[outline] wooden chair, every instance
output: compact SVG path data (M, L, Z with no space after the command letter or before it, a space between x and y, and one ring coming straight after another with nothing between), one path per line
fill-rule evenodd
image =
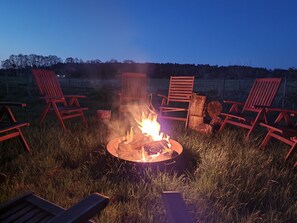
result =
M220 133L225 127L228 124L240 127L248 130L247 136L244 138L247 140L252 132L255 128L259 122L262 118L267 124L267 119L265 111L266 108L271 106L280 86L281 82L281 78L259 78L255 80L255 81L245 102L246 103L231 101L224 101L224 103L232 104L230 109L228 113L222 113L219 115L226 116L219 130ZM240 111L239 106L243 106Z
M169 86L168 95L166 96L159 94L157 95L163 98L159 110L158 119L169 119L181 121L185 121L185 128L188 124L189 114L189 110L191 102L194 85L194 76L170 76L170 82Z
M121 118L124 113L125 113L129 112L133 107L154 109L153 108L151 104L151 97L147 92L147 77L145 73L124 73L123 72L121 81L122 79L121 91L119 94L120 98L119 107L119 114Z
M80 95L64 95L62 91L58 80L56 75L54 71L44 70L32 70L33 75L36 81L39 91L40 95L45 101L46 105L42 113L39 122L40 126L49 111L54 111L57 117L59 122L64 130L66 129L64 122L65 118L66 119L77 117L81 117L83 122L83 123L87 123L83 112L89 109L85 107L81 107L78 101L79 98L86 98L86 96ZM66 98L70 98L69 103L67 103Z
M286 160L291 156L293 152L297 147L297 121L294 125L292 118L296 117L297 115L297 110L293 110L281 109L272 108L267 111L268 112L278 112L277 118L276 118L274 122L270 124L264 123L261 122L260 125L267 128L268 131L260 146L260 148L265 148L268 143L271 139L272 138L276 139L290 146L290 150L289 151L286 155L284 159ZM297 167L297 161L294 166Z
M0 108L1 106L0 113L0 141L3 141L11 138L18 137L20 137L19 138L21 142L28 152L30 152L30 149L22 133L21 128L25 126L29 126L29 122L18 122L14 116L11 107L24 107L27 105L23 103L7 102L0 102ZM7 116L6 119L3 117Z
M164 191L162 194L163 201L166 213L167 221L170 223L192 223L194 222L191 218L184 200L182 197L181 193L177 191Z
M106 207L109 201L109 198L105 196L98 193L94 193L85 198L68 209L67 210L36 195L32 192L28 192L20 196L0 205L0 222L17 222L21 223L25 222L30 223L44 222L57 223L68 223L89 222L93 222L87 220L98 214Z

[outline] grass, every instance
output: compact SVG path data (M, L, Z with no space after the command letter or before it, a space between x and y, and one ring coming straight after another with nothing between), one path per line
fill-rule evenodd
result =
M189 129L185 131L182 123L167 123L164 127L169 135L183 145L184 153L180 163L183 169L169 168L162 170L152 167L142 168L113 158L106 151L105 146L110 138L124 134L123 124L114 117L108 125L96 119L95 112L89 111L88 116L88 126L82 125L81 121L76 119L65 121L69 131L63 132L54 116L48 117L41 127L37 127L40 106L30 102L27 111L17 111L17 117L25 118L30 121L30 127L23 128L23 132L31 147L31 154L26 153L16 138L0 143L0 171L7 176L6 182L0 184L0 202L4 201L29 190L34 191L39 195L65 208L69 207L87 195L95 191L110 197L110 203L100 216L96 216L93 220L100 222L166 222L165 212L161 197L162 190L177 190L182 193L192 218L197 222L294 222L297 218L297 177L296 172L293 168L294 158L285 162L283 158L289 148L285 145L272 140L267 149L263 151L258 148L265 132L260 129L254 133L248 142L243 141L246 131L228 127L222 134L216 134L209 136L202 135ZM91 103L95 109L97 103L94 96Z

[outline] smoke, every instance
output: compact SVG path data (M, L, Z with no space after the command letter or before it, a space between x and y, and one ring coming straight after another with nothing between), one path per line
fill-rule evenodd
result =
M109 133L108 136L108 140L114 139L114 138L127 135L126 134L128 130L129 132L132 127L135 133L141 132L140 131L137 121L140 121L143 117L147 117L150 115L157 115L154 111L150 109L146 106L141 106L138 104L134 104L126 107L128 112L124 112L121 114L119 119L117 118L108 122L107 124Z

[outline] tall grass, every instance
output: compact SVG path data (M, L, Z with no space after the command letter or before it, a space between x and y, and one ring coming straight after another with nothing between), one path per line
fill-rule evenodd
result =
M265 151L258 148L265 132L259 131L254 133L248 142L244 142L245 131L227 127L222 133L209 136L202 135L189 129L185 131L182 124L173 122L164 125L168 134L183 145L184 151L179 167L160 169L153 167L141 167L122 161L110 156L106 151L106 144L109 139L123 133L119 130L123 123L114 118L108 125L96 119L93 113L88 113L88 125L84 126L79 119L66 120L68 130L64 132L54 117L48 117L41 127L37 127L37 121L40 113L36 111L37 107L28 108L31 127L23 128L23 132L31 147L31 154L26 153L16 139L8 140L0 143L0 171L8 177L5 182L0 183L0 202L5 201L28 190L34 191L39 195L65 208L69 207L87 195L95 191L106 195L110 197L110 203L100 216L96 216L94 220L100 222L166 222L165 212L161 197L162 190L177 190L181 192L186 202L191 217L197 222L295 222L297 218L297 179L296 172L293 168L294 158L285 162L283 158L289 148L285 145L272 140Z

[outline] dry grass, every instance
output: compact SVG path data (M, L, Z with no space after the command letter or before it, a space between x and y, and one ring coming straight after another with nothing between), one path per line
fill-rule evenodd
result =
M23 129L24 134L31 146L31 154L25 152L17 140L10 140L0 143L0 172L7 174L7 181L0 184L0 202L4 201L29 190L34 191L41 196L64 207L68 207L87 195L95 191L110 196L110 203L100 216L94 217L95 222L165 222L166 218L161 196L162 190L178 190L182 193L192 217L196 222L294 222L297 218L297 179L296 172L293 168L294 159L284 162L283 157L289 149L286 145L272 141L264 152L258 148L264 133L258 130L247 143L243 140L246 132L233 129L227 129L220 135L205 136L190 130L184 131L183 125L178 123L169 123L165 125L166 132L183 145L184 151L182 162L172 169L160 170L153 168L143 168L123 162L112 157L106 152L105 146L109 138L124 132L121 128L122 123L114 118L110 126L97 120L94 112L90 111L88 115L88 126L83 126L79 120L67 120L68 132L63 132L54 117L47 119L40 129L36 124L40 108L29 101L26 115L22 117L30 121L30 127ZM97 105L95 99L92 105Z

